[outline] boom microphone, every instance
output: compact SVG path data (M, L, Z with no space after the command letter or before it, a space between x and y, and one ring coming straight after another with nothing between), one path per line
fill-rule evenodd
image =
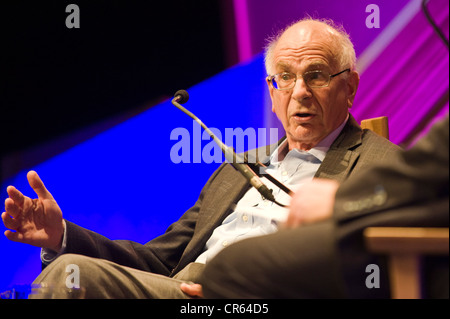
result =
M183 90L179 90L175 93L174 97L177 103L182 104L186 103L189 99L189 95L187 91Z
M247 179L253 187L255 187L262 196L267 199L281 206L285 207L285 205L278 203L273 195L271 190L263 183L253 170L250 169L248 165L244 163L243 159L237 154L235 153L233 148L226 145L212 133L212 131L196 116L181 105L180 104L185 102L189 99L189 95L187 91L183 90L178 90L175 94L172 100L172 104L189 116L201 126L219 146L224 154L227 161Z

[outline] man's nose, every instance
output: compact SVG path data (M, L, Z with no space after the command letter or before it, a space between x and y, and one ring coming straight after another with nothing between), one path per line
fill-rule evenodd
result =
M311 89L307 86L303 78L301 76L297 78L295 85L293 89L292 95L291 97L299 102L300 102L307 98L311 98L312 97L312 93Z

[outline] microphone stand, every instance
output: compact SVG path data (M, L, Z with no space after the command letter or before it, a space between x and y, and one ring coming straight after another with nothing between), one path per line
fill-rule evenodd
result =
M247 179L253 187L255 187L262 196L267 199L282 207L286 207L286 205L277 202L272 193L267 187L259 178L255 171L250 168L249 163L246 163L235 153L233 148L226 145L219 139L214 134L200 119L181 105L180 103L186 103L189 97L188 93L184 90L180 90L176 92L174 97L171 102L175 106L199 124L219 146L224 154L227 161ZM291 196L292 196L292 192L285 186L274 178L270 174L266 173L266 168L263 164L258 162L258 164L263 170L265 176L281 189Z
M247 161L247 164L257 175L261 177L264 176L288 195L292 196L293 192L287 187L267 172L267 166L260 162L252 163L248 163ZM263 172L261 173L256 173L258 169Z

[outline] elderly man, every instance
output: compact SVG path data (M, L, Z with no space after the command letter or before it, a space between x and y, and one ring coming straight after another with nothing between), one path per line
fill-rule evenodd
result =
M239 240L276 232L280 221L286 219L287 209L266 200L231 166L224 162L211 177L203 189L195 205L190 209L162 235L143 245L129 241L113 241L63 219L62 212L35 172L28 173L29 182L39 197L34 200L24 196L11 185L7 190L10 197L5 202L6 212L1 216L8 230L5 234L9 239L43 247L42 260L47 266L34 283L64 284L67 275L65 271L67 265L74 264L79 266L81 284L85 290L86 298L182 298L201 295L201 286L184 284L197 281L207 263L225 247ZM355 55L352 44L345 32L324 22L307 19L290 26L273 40L267 51L266 66L269 75L267 79L275 113L285 128L286 138L281 141L272 154L266 155L264 151L255 152L260 162L267 163L267 171L293 190L314 177L326 178L342 181L352 174L380 161L394 158L399 148L383 138L369 131L363 131L349 113L358 87L359 77L355 69ZM267 180L278 202L288 203L289 197ZM320 242L309 242L310 247L321 251ZM69 293L57 297L71 297ZM299 250L295 255L304 254Z

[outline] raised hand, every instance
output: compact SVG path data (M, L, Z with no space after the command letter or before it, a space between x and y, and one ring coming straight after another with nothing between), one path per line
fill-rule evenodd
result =
M32 199L24 195L12 185L7 188L7 192L9 196L5 201L5 211L1 215L4 225L9 229L4 232L6 237L10 240L44 248L48 248L58 252L61 247L64 230L64 224L61 210L51 194L46 188L36 172L30 171L27 175L28 182L32 188L37 194L38 198Z

